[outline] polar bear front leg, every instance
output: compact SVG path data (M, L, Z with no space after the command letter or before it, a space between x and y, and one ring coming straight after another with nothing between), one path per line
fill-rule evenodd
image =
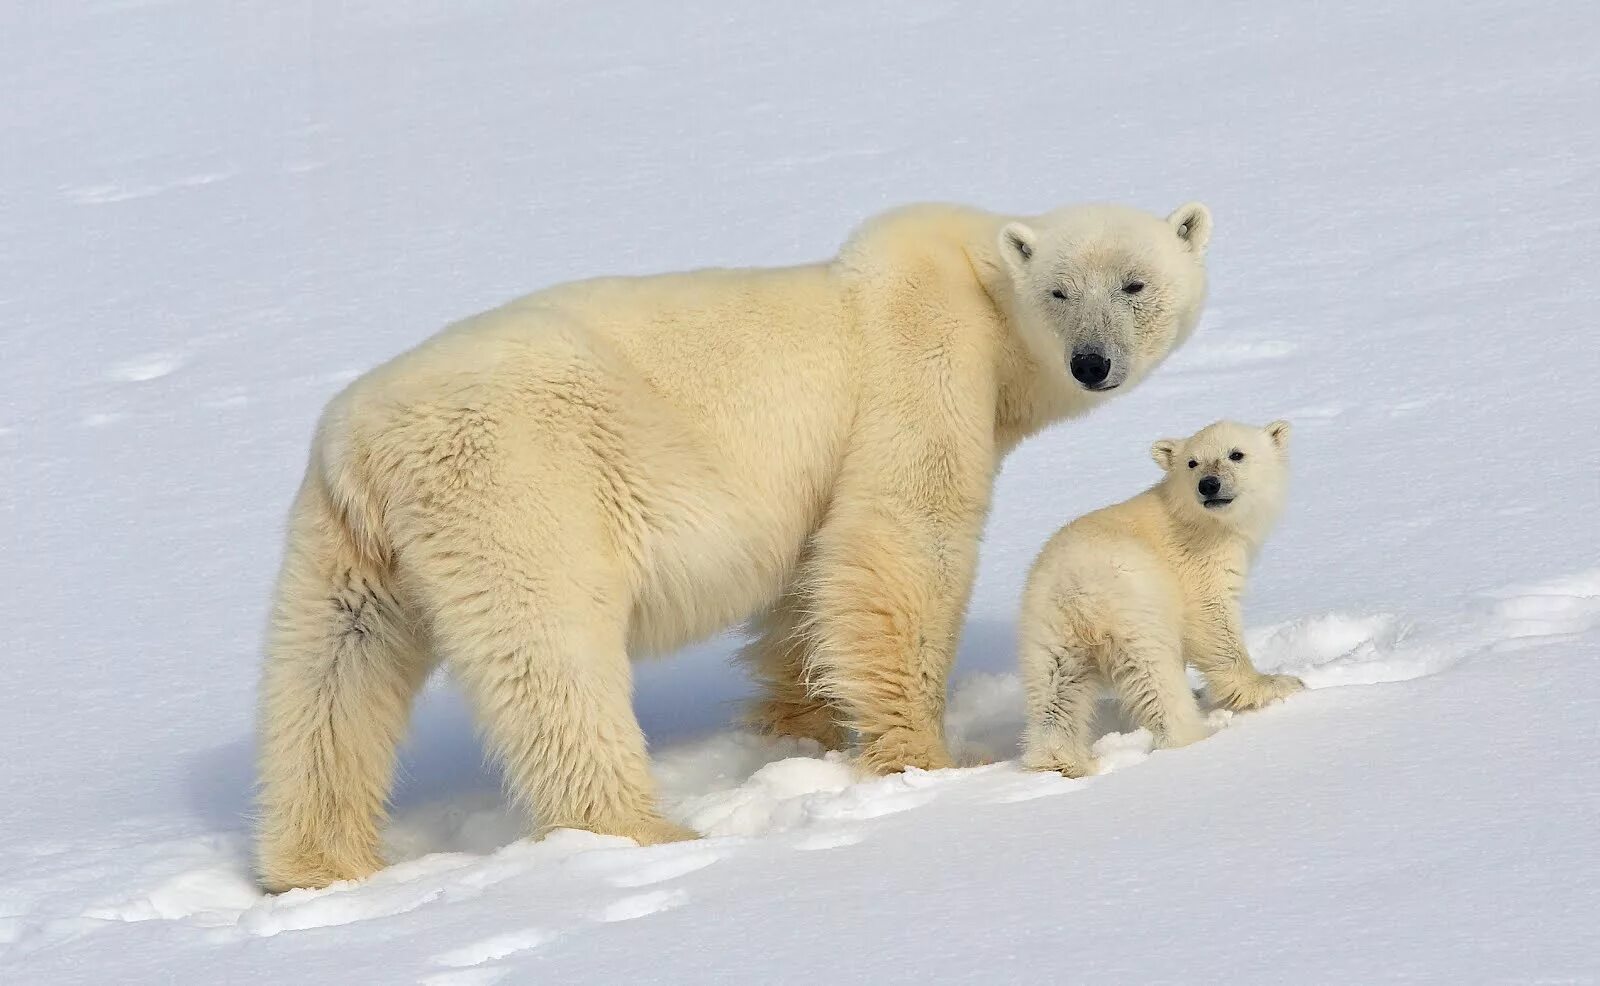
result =
M1207 681L1207 689L1213 701L1232 711L1245 711L1259 708L1305 689L1299 677L1281 674L1262 674L1252 664L1243 637L1241 616L1236 605L1229 603L1209 608L1187 628L1184 645L1186 660L1199 670Z
M847 748L850 740L833 705L809 683L813 662L813 644L805 629L807 602L801 588L793 587L752 626L758 637L739 652L739 659L763 687L763 695L752 702L744 718L749 726L767 734L813 740L829 751Z
M943 731L947 676L953 661L973 576L982 509L971 502L929 514L916 509L917 496L895 492L856 499L847 495L835 501L817 537L815 562L809 577L815 608L810 632L815 648L813 662L817 684L837 705L846 725L858 736L862 766L880 773L912 767L934 769L952 766Z

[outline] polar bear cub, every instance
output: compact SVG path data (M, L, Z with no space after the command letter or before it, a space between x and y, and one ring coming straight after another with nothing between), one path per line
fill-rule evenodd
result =
M1220 420L1187 439L1157 441L1150 452L1166 477L1143 494L1076 519L1053 536L1036 560L1025 589L1020 628L1020 665L1028 702L1023 765L1076 778L1096 771L1089 735L1100 683L1108 681L1131 716L1168 748L1192 743L1209 733L1184 671L1187 663L1202 672L1211 698L1227 710L1252 710L1304 688L1298 677L1260 674L1250 662L1242 634L1239 600L1253 556L1281 510L1286 488L1288 423L1281 420L1261 428Z

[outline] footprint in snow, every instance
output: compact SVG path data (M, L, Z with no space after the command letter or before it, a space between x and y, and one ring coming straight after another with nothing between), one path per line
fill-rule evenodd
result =
M1508 649L1535 643L1540 638L1581 635L1600 625L1600 569L1533 586L1508 590L1495 594L1492 614L1499 631L1498 648Z

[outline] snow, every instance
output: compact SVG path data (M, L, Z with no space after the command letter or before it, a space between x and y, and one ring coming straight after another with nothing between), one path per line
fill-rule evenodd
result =
M1600 349L1594 333L1600 246L1599 12L1579 3L1126 5L794 4L680 8L622 0L573 5L68 0L0 8L0 620L8 655L0 721L0 982L441 982L646 981L1600 981L1596 647L1600 647ZM651 849L577 831L527 843L446 680L418 708L387 837L394 866L365 883L263 898L248 877L252 705L265 603L314 416L343 382L452 319L542 285L586 275L825 257L860 218L897 202L941 198L1018 211L1104 198L1165 210L1194 197L1215 210L1212 304L1194 341L1136 392L1024 445L1002 473L948 717L965 769L864 779L840 756L747 735L730 726L748 685L726 660L737 640L724 636L637 669L638 703L670 813L709 837ZM1149 483L1148 443L1222 417L1296 422L1292 505L1254 575L1246 612L1259 665L1303 674L1312 690L1260 713L1219 717L1208 741L1169 752L1104 708L1100 776L1076 781L1021 772L1013 762L1021 708L1011 640L1020 583L1037 548L1060 523Z

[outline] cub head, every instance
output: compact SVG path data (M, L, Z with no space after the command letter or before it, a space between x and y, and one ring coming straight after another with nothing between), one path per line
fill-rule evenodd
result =
M1204 524L1218 524L1246 533L1264 533L1280 512L1286 490L1289 422L1279 420L1262 428L1226 421L1218 421L1186 439L1169 439L1156 442L1151 449L1152 458L1166 474L1159 488L1168 507L1179 520Z
M1056 368L1084 390L1102 393L1139 380L1188 337L1199 317L1207 289L1204 257L1213 222L1205 205L1191 202L1164 218L1131 208L1107 205L1070 207L1047 214L1032 224L1011 221L999 233L999 251L1012 282L1014 314L1035 358L1045 367Z

